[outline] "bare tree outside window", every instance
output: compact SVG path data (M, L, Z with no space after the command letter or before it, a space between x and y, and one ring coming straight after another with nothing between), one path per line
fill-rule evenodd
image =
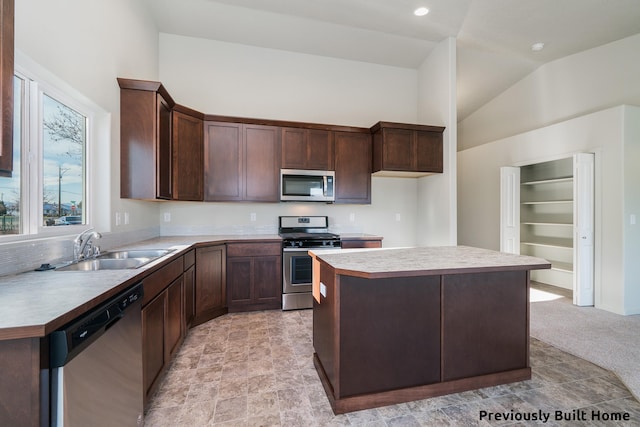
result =
M81 217L84 224L84 215L82 208L85 191L84 182L84 166L86 135L86 117L69 107L52 98L45 95L43 107L44 116L43 125L43 225L47 226L64 225L69 225L68 216Z

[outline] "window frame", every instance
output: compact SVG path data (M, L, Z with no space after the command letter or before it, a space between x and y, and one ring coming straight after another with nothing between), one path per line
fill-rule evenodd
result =
M82 231L93 226L94 208L92 197L92 178L89 172L94 164L93 151L94 136L101 130L95 128L104 112L76 91L36 64L29 61L25 59L25 66L16 59L14 75L23 80L20 124L21 128L20 175L20 203L21 229L18 234L0 235L0 244L9 242L72 235L76 235ZM86 121L83 167L83 210L84 224L57 227L43 225L43 167L44 163L43 154L44 139L43 114L43 99L45 94L84 116Z

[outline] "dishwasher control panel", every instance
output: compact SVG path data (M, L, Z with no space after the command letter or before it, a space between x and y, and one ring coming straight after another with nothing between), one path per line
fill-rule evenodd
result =
M138 283L120 294L50 334L50 367L60 367L70 360L77 354L123 317L128 310L138 301L142 302L143 290L142 284Z

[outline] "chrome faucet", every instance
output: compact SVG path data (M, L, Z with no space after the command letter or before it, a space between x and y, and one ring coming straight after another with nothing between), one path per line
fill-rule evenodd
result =
M77 236L74 240L74 244L73 248L74 254L74 262L78 262L79 260L89 258L98 255L100 251L99 247L92 244L92 239L98 239L102 237L101 234L96 231L92 228L91 228L84 231Z

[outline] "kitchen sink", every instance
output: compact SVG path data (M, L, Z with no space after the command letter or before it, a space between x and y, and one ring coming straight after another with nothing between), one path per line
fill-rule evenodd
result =
M84 260L61 267L55 269L58 271L84 271L107 270L130 269L137 268L153 260L149 258L97 258L95 259L90 259Z
M154 260L175 251L168 249L140 249L138 250L125 250L109 252L104 253L95 258L82 260L55 269L58 271L86 271L109 270L132 269L138 268Z
M99 259L120 259L143 258L156 258L164 256L173 251L169 249L141 249L137 250L125 250L109 252L105 252L97 257Z

